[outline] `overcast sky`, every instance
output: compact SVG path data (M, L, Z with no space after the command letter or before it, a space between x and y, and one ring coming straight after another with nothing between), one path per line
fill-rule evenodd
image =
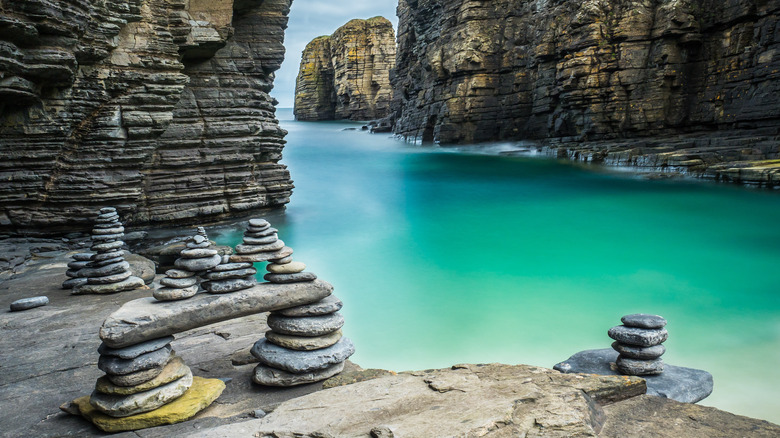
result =
M397 18L395 13L398 0L294 0L292 4L288 27L285 37L286 57L281 69L276 73L275 88L271 94L280 102L279 107L293 107L294 99L295 82L301 59L301 54L308 42L321 35L330 35L338 28L353 18L370 18L376 16L383 16L393 22L394 29L397 29Z

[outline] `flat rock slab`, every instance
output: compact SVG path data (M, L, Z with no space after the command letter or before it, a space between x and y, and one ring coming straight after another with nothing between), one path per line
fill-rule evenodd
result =
M264 284L257 285L251 288L225 295L198 294L188 300L161 302L149 297L128 302L106 319L100 330L100 337L109 348L120 348L178 333L191 329L239 317L313 303L323 299L332 293L334 287L325 281L318 280L313 282L286 285Z
M74 407L79 414L91 422L100 429L106 432L112 432L133 431L153 427L178 423L188 420L213 403L222 393L225 388L225 383L217 379L206 379L194 376L192 386L182 396L170 403L155 410L141 414L120 418L111 417L95 409L89 402L89 396L82 397L75 400L70 404L64 405L61 409L69 413L74 413Z
M22 311L44 306L49 304L49 299L45 296L35 297L22 299L14 301L10 305L10 311Z
M706 398L712 393L713 387L712 375L706 371L670 365L666 364L661 375L643 376L647 383L647 394L671 399L685 403L696 403ZM618 358L618 353L612 349L600 349L580 352L571 357L567 360L558 364L553 368L564 373L576 373L606 375L621 375L612 366Z

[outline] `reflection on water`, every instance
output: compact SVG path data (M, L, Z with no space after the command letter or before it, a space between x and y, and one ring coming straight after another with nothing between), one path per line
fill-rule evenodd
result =
M282 239L295 249L295 257L335 287L336 294L345 302L346 334L356 342L357 352L353 359L362 366L401 370L443 367L466 362L525 363L549 367L580 350L610 346L607 329L618 324L622 315L636 312L659 313L669 319L668 364L706 369L715 375L715 394L702 403L780 423L780 405L776 400L780 377L766 366L780 363L780 304L777 269L780 264L780 198L778 194L686 181L647 181L626 175L550 160L453 153L404 145L385 136L342 130L355 124L292 122L289 112L280 113L283 127L290 131L285 156L297 187L285 215L273 219ZM238 243L239 230L221 236L222 243Z

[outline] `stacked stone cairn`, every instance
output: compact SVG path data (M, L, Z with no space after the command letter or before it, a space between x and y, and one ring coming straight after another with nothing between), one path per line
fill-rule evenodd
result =
M91 250L96 252L90 257L90 262L77 272L75 278L86 278L86 283L78 285L73 288L73 294L106 294L132 290L145 286L144 281L140 278L133 276L129 264L125 261L122 248L125 244L122 240L124 233L124 229L115 208L111 207L101 208L92 232L92 239L93 243Z
M63 289L72 289L78 286L87 284L87 278L79 276L79 271L87 267L91 260L93 253L77 253L72 256L72 261L68 263L68 270L65 274L70 278L61 284Z
M285 245L283 241L278 239L278 230L272 228L269 222L263 219L251 219L244 234L243 243L236 246L236 255L230 256L230 261L234 263L250 263L272 261L280 260L285 261L293 254L293 250Z
M634 376L657 375L662 374L665 366L661 357L667 349L661 344L668 339L668 333L665 327L667 322L662 316L643 314L633 314L622 317L623 325L611 328L608 332L609 337L615 340L611 347L619 353L616 363L617 369L621 374Z
M199 281L198 274L205 275L206 271L215 267L223 260L218 254L217 250L213 249L204 228L199 227L196 235L191 238L180 254L180 258L175 261L176 269L166 270L166 276L160 280L160 287L154 291L153 296L159 301L174 301L192 298L199 290Z
M115 349L102 344L97 351L101 354L97 366L107 374L98 379L94 390L88 402L97 410L111 417L126 417L152 411L172 402L186 393L193 383L193 373L172 350L170 343L175 338L167 336L123 348Z

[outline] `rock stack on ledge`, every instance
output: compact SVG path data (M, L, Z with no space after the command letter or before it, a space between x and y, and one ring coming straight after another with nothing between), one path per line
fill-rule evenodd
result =
M186 245L186 248L181 251L180 258L175 261L174 266L178 269L196 273L201 276L221 263L222 258L216 249L211 248L211 244L207 237L205 237L200 234L196 234Z
M668 398L685 403L696 403L708 397L713 389L712 375L706 371L669 365L665 365L661 359L666 350L662 343L667 340L666 320L662 316L643 314L633 314L622 317L623 325L614 327L608 331L608 335L615 341L610 349L588 350L577 353L565 361L557 364L552 368L563 373L577 373L607 375L621 375L640 376L646 380L647 394Z
M268 324L271 330L265 334L265 338L258 341L250 352L262 362L254 370L253 382L269 386L293 386L325 380L341 372L344 368L344 361L354 353L354 346L350 340L342 337L341 329L344 324L344 317L338 312L342 307L342 302L332 294L322 300L312 304L272 312L268 319ZM269 272L264 278L272 283L287 284L314 281L317 275L305 272L305 263L284 260L288 263L270 263L267 268Z
M156 289L153 293L154 298L159 301L173 301L191 298L197 293L199 288L198 283L198 278L194 272L180 269L174 269L166 271L166 276L160 280L160 287Z
M91 249L96 252L91 257L90 262L77 272L77 278L86 278L86 282L74 287L72 293L76 295L85 294L107 294L137 289L145 285L144 281L140 278L133 276L129 264L124 259L122 248L125 244L122 240L124 233L124 228L119 220L119 216L114 207L107 207L101 209L93 229L92 236L93 245Z
M250 263L272 261L284 261L293 254L292 248L286 247L283 241L278 239L277 230L271 227L270 223L263 219L251 219L244 234L243 243L235 247L236 255L230 256L230 262L235 263Z
M616 363L617 368L620 373L626 375L640 376L661 374L665 368L661 357L666 350L662 343L668 339L668 331L664 328L668 322L662 317L655 315L635 314L622 317L623 325L611 328L608 332L609 337L617 341L612 344L612 348L619 353Z

